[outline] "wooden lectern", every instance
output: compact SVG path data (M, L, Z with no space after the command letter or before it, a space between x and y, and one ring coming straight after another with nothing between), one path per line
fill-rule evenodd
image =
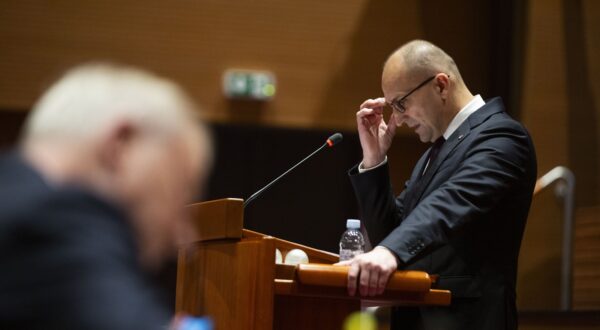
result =
M216 330L253 329L259 330L282 329L341 329L344 320L349 314L366 306L381 305L450 305L450 291L430 289L435 278L424 272L414 271L398 271L393 274L383 295L366 299L348 296L346 289L347 267L331 265L339 260L337 255L243 229L243 204L241 199L224 199L190 205L196 231L194 240L180 247L178 261L176 311L196 315L210 316L214 321ZM285 255L291 249L300 248L308 254L310 263L294 266L275 264L275 251L276 247Z

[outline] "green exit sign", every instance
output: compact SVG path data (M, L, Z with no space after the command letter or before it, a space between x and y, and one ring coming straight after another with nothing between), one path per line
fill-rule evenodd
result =
M265 71L242 70L234 69L226 70L223 76L223 85L224 93L228 98L237 99L269 100L274 97L276 90L275 76L271 72Z

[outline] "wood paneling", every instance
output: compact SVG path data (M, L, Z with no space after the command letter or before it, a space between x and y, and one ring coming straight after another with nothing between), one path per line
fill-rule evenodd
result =
M585 97L579 98L584 100L584 104L576 105L570 108L575 109L578 105L581 111L585 111L587 115L582 118L573 118L572 123L575 132L574 137L582 136L578 139L572 138L572 150L578 150L581 170L577 172L580 179L578 184L582 185L578 197L586 202L579 204L583 206L595 206L600 205L600 36L600 2L593 0L581 0L579 9L582 15L571 20L574 24L578 22L581 26L580 33L583 47L581 60L587 64L581 69L586 74L580 74L572 81L583 83L576 85L578 89L585 92Z
M348 315L348 311L355 311L360 310L360 300L338 299L324 299L320 297L307 297L283 295L277 295L275 299L274 322L273 329L284 330L321 329L340 329Z
M573 308L579 310L600 310L600 207L594 207L592 208L585 208L578 210L576 218L574 249L573 272Z
M560 310L560 268L562 256L562 213L561 208L551 189L541 191L535 198L523 242L519 261L518 298L519 309L525 311ZM575 217L573 247L572 278L573 282L572 293L572 309L577 310L600 310L600 206L590 208L580 208L576 213Z
M600 159L600 143L598 98L600 90L594 82L594 78L600 78L593 68L598 65L600 52L600 43L596 41L597 37L593 37L600 31L600 24L592 22L600 20L600 12L594 9L590 1L574 0L576 1L563 1L565 35L566 62L568 106L566 110L568 114L568 120L565 125L568 129L569 160L568 164L577 176L577 205L582 206L594 206L600 203L599 187L600 173L599 169Z
M214 319L217 329L339 329L348 315L361 309L361 305L380 304L408 305L413 306L433 305L448 306L452 300L450 290L431 290L433 277L418 271L399 271L393 274L388 285L389 291L375 297L349 296L344 283L348 275L348 267L335 266L330 264L339 260L337 256L252 231L244 230L242 239L223 239L200 241L180 246L178 263L176 311L194 315L206 315ZM220 210L235 208L240 205L241 200L222 200L192 205L196 222L204 222L195 229L213 226L218 229L209 231L225 233L218 222L229 216ZM304 249L310 259L327 263L318 265L308 264L295 267L274 264L276 247L283 251L292 248Z
M568 164L568 140L569 132L566 123L568 122L565 57L564 32L562 8L562 0L529 0L525 56L523 78L522 121L528 127L533 139L537 153L539 176L558 165Z
M555 166L561 165L569 167L575 174L577 179L576 192L576 202L578 206L592 206L600 204L600 119L600 85L597 80L600 76L600 41L597 36L600 29L600 7L597 1L577 0L529 0L525 30L525 60L523 68L522 107L522 120L530 130L537 150L539 174L543 174Z
M522 121L528 127L536 148L538 164L538 175L541 176L554 167L568 163L568 142L569 130L565 124L568 120L566 85L565 53L562 0L529 0L527 9L525 54L522 89ZM560 204L554 196L552 189L548 189L534 198L524 235L519 260L517 297L518 308L522 310L555 310L559 309L561 246L562 242L561 235L562 221ZM552 68L552 74L550 79L548 68Z
M386 0L277 1L273 0L243 1L239 0L153 1L120 0L92 1L63 0L50 2L6 0L0 3L0 108L28 109L43 89L64 69L77 63L97 59L114 60L145 67L173 78L184 85L203 106L211 120L223 122L238 121L283 126L355 129L355 111L364 98L380 96L380 77L382 64L391 51L410 39L425 38L436 42L454 56L466 80L475 91L489 98L498 83L492 73L502 69L490 64L490 60L511 53L504 46L495 48L497 32L505 33L498 26L510 21L489 19L493 14L491 3L503 3L507 1L462 0L461 5L451 2L411 0L402 1ZM221 75L226 68L264 69L275 73L278 83L278 93L270 103L232 102L225 99L221 92Z
M213 319L220 329L271 329L273 320L272 310L274 293L273 285L275 256L274 240L246 240L238 242L221 240L190 244L179 249L176 311L194 315L208 315ZM260 308L250 308L250 306L260 306Z
M600 86L597 82L600 77L600 42L597 36L600 29L600 6L597 1L577 0L528 0L525 36L525 57L522 90L522 117L525 124L530 130L537 150L538 162L538 175L542 175L555 166L562 165L570 167L576 177L576 202L578 207L594 206L600 203L599 188L600 177L598 167L600 160L600 115L598 107L600 94ZM524 238L519 265L519 307L523 309L557 309L560 269L561 219L562 207L549 189L534 199ZM595 306L591 301L596 292L592 283L600 281L600 274L590 271L596 264L586 264L584 260L595 259L595 251L600 245L600 240L580 237L591 223L584 219L577 219L576 230L574 263L574 307Z
M412 38L427 38L437 43L453 55L471 89L487 98L493 96L497 70L493 58L503 55L491 33L494 1L464 0L459 6L455 2L378 0L284 1L267 0L245 1L236 0L158 1L110 0L101 2L65 0L47 2L7 0L0 3L0 109L28 109L44 88L64 69L74 64L95 59L109 59L145 67L178 80L202 104L210 119L222 122L238 121L270 125L355 129L354 112L362 100L380 94L379 81L382 62L395 47ZM599 204L600 120L598 105L600 101L600 2L593 0L528 0L527 4L524 46L521 110L522 120L531 132L537 149L540 175L557 165L570 166L577 176L577 200L579 205L590 206ZM524 241L519 278L521 286L542 269L557 269L555 244L559 233L553 227L558 208L552 195L535 201ZM221 73L231 67L272 70L278 78L278 93L273 101L265 104L227 101L221 94ZM418 143L411 132L402 129L404 145L396 142L390 158L396 190L400 192L402 184L424 146ZM546 280L553 283L557 274L553 271L546 273ZM536 297L537 301L552 302L555 296ZM519 299L534 299L523 290Z
M555 196L552 188L543 191L534 197L524 234L519 257L517 285L517 305L519 310L558 310L560 306L560 270L562 254L562 217L561 204Z

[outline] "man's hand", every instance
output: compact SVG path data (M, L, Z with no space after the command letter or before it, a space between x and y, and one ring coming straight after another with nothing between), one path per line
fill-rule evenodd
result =
M389 278L392 273L397 270L398 264L397 260L394 254L385 247L377 247L368 253L359 255L350 260L345 261L335 264L340 265L350 266L348 273L348 294L354 296L358 285L361 296L373 296L383 294Z
M395 116L393 112L387 124L383 117L383 110L386 104L385 99L382 97L376 99L369 99L362 103L359 110L356 114L358 131L363 153L363 159L362 163L364 168L370 168L379 164L384 160L388 150L390 147L395 133L396 127L402 124Z

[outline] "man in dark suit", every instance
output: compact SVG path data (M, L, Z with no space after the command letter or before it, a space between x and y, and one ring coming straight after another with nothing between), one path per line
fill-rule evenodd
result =
M349 172L371 242L376 246L373 250L345 263L351 265L348 280L348 293L370 296L382 293L391 273L397 269L421 270L440 275L437 288L452 290L452 304L448 307L429 307L395 310L392 322L395 329L475 329L517 329L517 321L515 295L517 258L536 179L536 159L531 139L525 128L506 114L501 100L497 98L484 102L481 96L471 94L462 79L455 62L442 50L429 42L417 40L405 44L391 55L384 66L382 81L384 97L365 101L357 113L357 123L363 154L363 161ZM421 141L433 143L417 163L401 194L395 198L390 184L386 154L391 144L396 128L404 124L415 130ZM386 124L383 116L383 107L390 104L394 111Z
M175 252L177 236L189 229L183 210L207 172L211 150L204 128L194 119L194 107L176 85L165 79L137 69L100 64L79 67L70 71L47 91L35 106L26 123L19 149L0 158L0 303L0 329L167 329L171 316L157 298L149 275Z

